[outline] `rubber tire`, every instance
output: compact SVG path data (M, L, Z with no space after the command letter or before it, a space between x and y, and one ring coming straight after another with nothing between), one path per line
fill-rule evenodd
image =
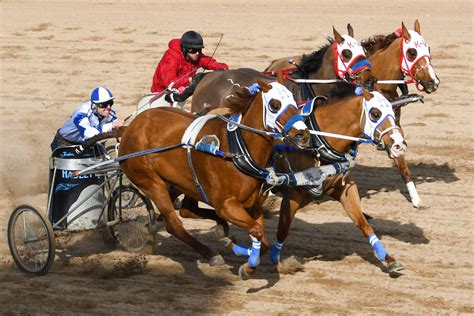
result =
M13 258L18 267L25 272L37 275L46 275L54 262L55 252L55 239L53 229L50 221L43 213L28 205L21 205L15 208L10 217L8 224L8 244ZM37 216L45 229L46 235L46 239L48 243L47 257L43 265L36 269L29 268L23 261L18 252L17 246L14 240L15 227L19 216L26 211L31 212Z

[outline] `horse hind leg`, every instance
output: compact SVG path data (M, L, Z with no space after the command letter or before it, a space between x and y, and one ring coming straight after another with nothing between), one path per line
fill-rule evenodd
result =
M141 186L141 189L145 192L148 197L150 197L162 214L165 220L166 229L168 232L182 241L198 252L203 257L207 259L209 263L220 262L215 258L221 257L220 255L214 252L209 248L198 241L187 232L175 212L172 201L165 183L162 179L158 179L154 178L150 184Z
M214 231L219 241L224 244L227 248L231 242L236 242L234 237L229 237L229 224L223 219L219 217L216 213L214 209L204 208L199 207L198 201L195 200L187 196L185 196L179 209L180 216L183 218L204 219L212 220L216 222L216 227L215 225ZM212 263L210 261L210 265L221 265L225 263L222 257L220 258L215 258L220 260Z

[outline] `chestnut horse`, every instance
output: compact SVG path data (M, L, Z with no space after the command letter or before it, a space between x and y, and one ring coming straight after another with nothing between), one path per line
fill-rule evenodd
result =
M266 196L260 189L263 181L242 172L238 169L236 159L245 159L263 167L267 166L272 154L272 136L291 140L297 147L304 148L309 146L309 132L298 112L298 108L292 95L284 86L276 82L269 84L261 81L250 89L236 87L223 106L230 107L232 113L243 112L239 125L231 124L226 128L226 123L222 117L206 116L199 118L182 110L171 108L155 108L142 112L133 120L122 135L119 152L120 156L153 148L162 148L182 143L185 147L160 153L140 156L122 161L121 167L127 177L151 199L163 215L167 231L197 251L213 265L223 264L222 257L187 233L174 211L173 202L168 189L168 184L196 201L203 201L214 207L218 217L233 224L247 229L252 239L251 258L238 270L241 277L246 278L254 272L259 262L261 241L265 236L260 205ZM234 162L229 159L224 159L202 151L196 151L195 139L211 135L218 147L218 152L228 153L222 157L234 157ZM228 128L233 132L236 128L241 136L239 143L233 143ZM233 154L234 147L245 148L244 153Z
M372 65L371 72L373 76L379 80L402 80L406 77L410 78L406 83L415 83L420 91L424 91L430 93L436 91L440 82L432 66L430 52L425 40L420 36L420 25L417 19L414 24L414 31L407 30L403 22L400 30L388 35L375 35L366 40L363 40L361 44L366 51L367 56ZM396 165L401 175L407 186L413 206L417 208L423 208L424 206L416 190L411 174L404 156L394 159ZM304 65L305 59L305 55L290 57L274 60L271 64L265 71L276 71L293 67L289 60L293 60ZM382 93L389 99L393 99L398 98L397 88L397 84L376 84L375 88ZM401 107L395 108L395 115L397 123L400 127Z
M371 37L362 44L366 50L372 65L372 72L374 76L381 80L397 80L408 78L407 83L415 83L418 89L429 94L436 91L440 82L431 63L431 57L429 47L426 42L420 34L420 25L417 19L414 24L414 30L407 30L403 22L401 30L386 36L380 35ZM401 175L407 186L413 207L421 209L425 207L420 198L414 183L406 161L404 157L399 157L394 160ZM376 89L382 93L389 99L394 99L398 97L397 88L397 84L376 84ZM401 107L396 107L395 112L398 126L400 126L401 114Z
M290 75L295 78L311 79L315 78L341 81L336 84L326 84L300 85L288 79L282 83L294 94L296 100L300 102L313 98L319 94L331 98L340 98L354 93L355 86L362 86L372 91L375 79L371 76L370 65L365 56L363 49L353 37L353 28L348 24L349 35L342 35L333 27L334 40L309 56L305 56L298 69L294 68L295 72ZM234 83L245 86L249 86L258 79L270 82L276 79L252 69L243 68L229 71L207 73L205 77L199 82L193 95L191 109L192 113L203 113L220 106L222 97L227 96Z
M344 135L342 139L320 137L312 143L325 148L321 153L320 161L317 161L312 153L297 151L284 151L275 156L275 169L279 172L292 172L310 168L315 166L332 164L336 161L342 162L346 160L347 155L354 144L354 140L362 140L354 138L364 134L373 144L383 145L391 158L403 155L406 148L403 137L395 123L393 110L390 103L379 93L374 91L374 96L364 89L362 97L353 96L337 101L329 101L313 110L316 99L310 100L302 107L302 111L308 118L308 123L314 131L322 131L330 133ZM382 244L377 238L363 214L356 184L352 179L349 173L328 177L324 183L320 193L330 196L339 201L352 221L360 228L364 236L368 238L375 251L378 258L387 263L389 273L403 270L404 266L387 253ZM283 188L283 198L280 212L277 239L269 256L275 264L279 261L282 245L288 235L290 226L295 214L298 209L313 200L313 187L300 187L296 188ZM197 213L195 208L187 208L192 212ZM226 223L217 222L221 225L226 225ZM229 228L222 228L227 232Z
M404 140L396 125L392 106L384 96L378 92L373 92L374 97L364 90L363 97L352 97L333 102L329 101L312 111L310 117L310 125L312 129L341 135L356 137L364 135L377 145L381 145L387 152L390 158L403 156L406 148ZM386 262L389 273L397 272L405 268L386 251L369 224L362 211L357 185L350 175L346 173L331 177L326 180L321 190L324 195L329 196L340 202L348 215L361 231L373 247L378 259ZM322 136L318 142L333 155L322 154L319 162L315 160L313 155L294 151L283 151L278 156L276 170L283 172L290 170L306 169L317 163L325 165L334 163L334 156L343 157L354 150L354 139L327 137ZM280 214L276 241L270 253L271 260L276 264L279 260L283 243L288 235L291 223L298 209L308 204L314 197L307 188L282 188L284 193L280 210ZM305 108L306 104L302 112L308 112Z

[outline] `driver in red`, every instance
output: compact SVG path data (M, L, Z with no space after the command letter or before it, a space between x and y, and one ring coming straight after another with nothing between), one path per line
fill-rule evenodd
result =
M171 86L173 92L165 96L165 100L171 103L176 102L183 102L193 93L197 84L202 78L204 74L199 72L196 76L196 70L200 68L212 70L228 70L228 65L224 63L220 63L211 57L205 55L201 52L204 47L202 38L200 34L194 31L187 31L182 35L181 39L172 39L168 45L168 49L160 61L155 71L151 88L151 92L156 93L161 92Z

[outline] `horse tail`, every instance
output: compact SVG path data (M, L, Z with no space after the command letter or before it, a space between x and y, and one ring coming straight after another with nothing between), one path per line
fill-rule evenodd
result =
M76 154L80 154L86 150L92 147L97 142L106 139L114 138L118 138L122 136L126 129L126 126L122 126L120 127L115 129L111 131L98 134L90 138L89 138L80 144L78 148L76 148Z

